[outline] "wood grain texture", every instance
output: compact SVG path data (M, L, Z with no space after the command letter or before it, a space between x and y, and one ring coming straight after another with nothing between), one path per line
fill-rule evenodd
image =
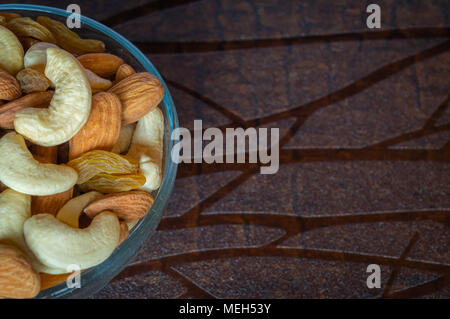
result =
M450 26L448 1L377 1L382 10L382 30L367 30L364 3L359 1L324 1L248 0L247 1L142 1L126 3L115 1L78 1L84 14L104 22L138 45L165 77L177 108L181 126L193 129L193 119L203 119L203 127L280 127L280 171L275 175L259 175L259 165L230 164L181 164L171 199L157 232L146 243L135 261L93 298L224 298L228 297L319 298L342 297L367 298L450 298L449 209L450 113L449 109L450 65ZM366 288L366 266L372 263L381 264L382 289Z

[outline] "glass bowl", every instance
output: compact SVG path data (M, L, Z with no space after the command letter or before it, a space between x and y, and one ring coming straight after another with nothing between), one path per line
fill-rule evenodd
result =
M165 117L164 153L163 160L164 170L162 183L158 191L154 192L155 201L150 211L131 231L128 237L113 253L108 259L101 264L81 272L81 288L68 288L65 282L59 284L53 287L44 290L35 298L85 298L99 291L134 259L142 245L155 230L158 225L174 184L177 168L177 164L171 161L170 153L173 145L171 138L172 131L178 127L178 120L174 104L167 86L156 69L143 53L130 42L115 31L96 21L81 15L81 29L72 29L82 37L102 40L106 46L106 52L112 53L123 58L125 62L133 66L137 72L146 71L155 75L164 84L165 94L163 100L160 105ZM45 6L17 4L2 4L0 8L0 12L13 12L34 18L38 16L43 15L59 21L64 22L71 13L64 10Z

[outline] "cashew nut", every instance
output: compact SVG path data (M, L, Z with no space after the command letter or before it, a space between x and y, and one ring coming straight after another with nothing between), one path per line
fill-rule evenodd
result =
M47 57L46 49L51 48L58 48L58 46L54 44L45 42L38 42L30 47L26 52L24 56L24 64L25 68L26 68L37 65L46 65Z
M46 50L49 48L60 48L56 45L51 43L43 42L38 42L30 47L26 52L24 58L24 62L25 68L36 66L46 66L47 60L47 54ZM109 80L101 77L96 74L88 69L82 67L90 84L92 92L93 93L100 91L104 91L108 89L112 86L112 82Z
M148 191L152 191L158 189L161 183L162 177L163 138L164 136L164 117L162 112L159 108L155 108L138 121L133 137L128 155L139 160L139 166L142 173L146 178L146 183L141 188Z
M92 191L71 199L59 210L56 216L57 219L74 228L79 228L79 218L84 208L96 199L102 196L102 194L96 191Z
M136 125L135 123L131 123L131 124L121 126L119 137L111 152L115 153L120 154L127 151L130 145Z
M111 87L113 83L109 80L101 77L96 74L90 70L88 69L84 69L86 75L90 84L91 88L93 94L98 92L105 91Z
M66 270L54 269L41 264L27 246L23 235L25 222L31 215L31 196L17 192L11 189L7 189L0 194L0 241L10 243L14 245L25 253L28 257L34 269L39 272L51 273L54 274L67 272Z
M23 69L24 50L20 42L13 32L6 28L0 25L0 68L5 70L14 76L19 70Z
M0 140L0 181L7 186L19 192L26 194L39 196L50 195L66 191L75 185L78 178L77 172L69 166L62 165L38 163L27 148L23 137L15 132L11 132L3 136Z
M43 214L34 215L25 222L24 229L24 233L26 242L38 259L44 264L50 267L65 269L70 265L77 265L82 269L84 269L98 265L109 257L119 242L120 232L119 220L115 214L111 212L105 211L95 217L92 221L89 227L82 229L73 228L56 219L53 215Z
M44 146L55 146L69 141L83 126L86 122L89 116L91 108L91 88L83 68L79 62L70 53L58 48L47 48L47 62L45 70L45 74L50 81L55 85L55 92L48 108L41 109L33 108L27 108L17 112L14 124L16 131L21 134L26 138L36 144Z
M31 216L31 196L17 192L11 189L5 189L0 195L0 241L10 241L24 251L26 246L23 235L23 225L26 219Z

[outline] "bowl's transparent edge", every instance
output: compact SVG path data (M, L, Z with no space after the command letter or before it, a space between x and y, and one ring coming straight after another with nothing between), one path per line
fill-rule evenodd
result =
M172 161L169 153L164 164L164 174L162 183L159 192L151 209L145 218L143 218L118 249L134 251L125 259L129 260L133 258L137 255L140 246L132 246L132 242L140 242L142 246L144 241L157 225L173 188L177 170L177 164ZM170 134L179 126L177 114L174 105L173 100L166 84L157 70L153 65L141 51L129 41L118 33L106 26L88 17L81 15L81 22L93 28L118 42L136 58L145 70L155 75L163 83L165 91L163 102L167 117L165 120L168 121ZM116 265L105 263L87 270L82 273L82 277L94 276L95 267L101 267L105 276L101 276L97 275L96 285L92 285L81 289L69 289L64 282L41 292L37 297L50 298L54 297L63 298L81 298L86 297L102 289L104 285L122 271L127 265L126 260L118 267L114 269ZM0 11L16 10L30 11L54 14L65 17L73 13L60 9L46 6L23 4L0 4ZM164 148L170 152L172 150L174 142L171 138L168 138L169 146Z

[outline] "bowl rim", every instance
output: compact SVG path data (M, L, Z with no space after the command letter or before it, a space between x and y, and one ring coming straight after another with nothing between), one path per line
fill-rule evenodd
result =
M80 14L81 22L102 33L118 43L132 54L146 71L153 74L160 80L164 87L165 92L164 97L162 102L167 115L165 119L168 123L169 135L169 145L164 149L169 152L164 163L164 168L163 179L154 203L149 212L134 228L125 241L116 250L113 254L118 250L123 250L130 249L134 240L138 239L142 240L138 245L133 247L134 252L130 254L129 258L116 268L109 265L105 272L107 277L97 275L98 279L104 278L102 282L106 284L126 267L132 259L136 256L139 249L152 232L148 230L152 224L157 225L171 193L173 188L176 176L178 164L171 160L171 151L175 142L170 138L174 130L179 127L179 124L175 106L167 85L160 74L154 66L142 52L133 44L123 36L112 29L95 20ZM65 282L53 286L41 291L37 298L51 298L58 297L71 298L73 294L77 298L90 295L100 290L104 285L100 287L91 287L89 291L84 294L80 291L84 289L68 288ZM0 10L3 11L13 10L18 11L30 11L46 13L67 17L73 13L65 10L53 7L47 6L28 4L0 4ZM93 276L97 268L104 265L102 264L83 271L83 276ZM112 257L110 256L105 262Z

